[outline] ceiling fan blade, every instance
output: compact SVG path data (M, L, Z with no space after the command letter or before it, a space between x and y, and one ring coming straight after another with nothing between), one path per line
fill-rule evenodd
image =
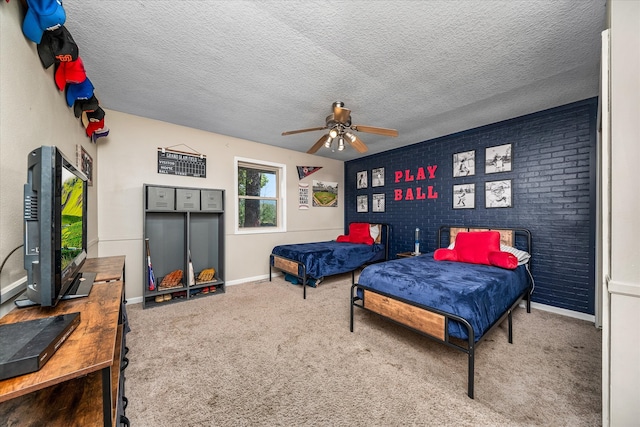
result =
M350 114L351 110L342 107L334 104L333 111L334 116L334 120L341 123L346 123L348 122L350 118Z
M325 126L321 127L319 127L303 129L290 131L286 131L282 133L282 136L290 135L295 134L312 131L322 130L328 128Z
M364 143L357 135L350 133L353 137L352 139L348 136L345 138L350 144L354 149L360 153L365 153L368 149L368 148Z
M369 126L359 125L351 126L351 129L362 132L381 135L392 137L398 137L398 131L394 129L382 128Z
M306 152L309 154L313 154L318 151L319 148L322 147L326 140L329 135L327 134L325 134Z

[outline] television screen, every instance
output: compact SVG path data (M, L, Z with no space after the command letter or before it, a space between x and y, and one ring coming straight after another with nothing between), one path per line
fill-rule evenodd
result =
M70 172L67 168L62 168L62 175L61 214L61 267L64 271L69 265L83 250L83 210L84 182L77 176Z
M56 146L41 146L28 154L27 182L24 187L24 218L25 222L24 245L24 265L27 272L27 287L25 298L16 300L16 305L23 307L31 305L54 306L60 299L87 295L93 282L86 279L80 271L87 256L87 177L71 163ZM78 286L82 286L82 291L78 291Z

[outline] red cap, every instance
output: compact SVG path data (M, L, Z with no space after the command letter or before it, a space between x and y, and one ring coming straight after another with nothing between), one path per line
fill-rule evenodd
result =
M84 82L87 78L83 62L79 56L75 61L59 62L55 73L55 82L60 91L64 90L67 83L71 83L75 84Z
M100 129L104 128L104 119L102 119L102 120L94 122L95 121L90 121L87 126L86 129L86 133L88 137L91 137L94 132Z

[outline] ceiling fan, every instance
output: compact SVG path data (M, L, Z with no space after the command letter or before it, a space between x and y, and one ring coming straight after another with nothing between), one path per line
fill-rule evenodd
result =
M345 108L342 102L338 101L333 103L333 113L326 117L326 121L325 126L282 132L283 136L312 131L328 129L329 131L318 140L306 153L314 154L323 145L328 148L331 148L333 141L337 141L337 148L339 152L345 149L345 141L351 145L354 149L360 153L365 153L368 149L362 140L352 131L356 131L393 137L398 137L398 130L392 129L360 125L352 125L351 118L351 110Z

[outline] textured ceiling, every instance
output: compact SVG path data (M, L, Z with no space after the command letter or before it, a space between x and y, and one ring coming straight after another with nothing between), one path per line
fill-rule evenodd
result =
M79 47L86 68L102 107L114 110L303 152L307 151L325 132L317 131L281 137L283 131L323 126L334 101L341 101L351 110L354 124L398 129L397 139L359 132L358 136L369 146L368 155L599 95L600 32L605 28L605 0L399 1L201 1L65 0L66 24ZM351 148L335 153L323 147L316 154L344 161L363 156Z

